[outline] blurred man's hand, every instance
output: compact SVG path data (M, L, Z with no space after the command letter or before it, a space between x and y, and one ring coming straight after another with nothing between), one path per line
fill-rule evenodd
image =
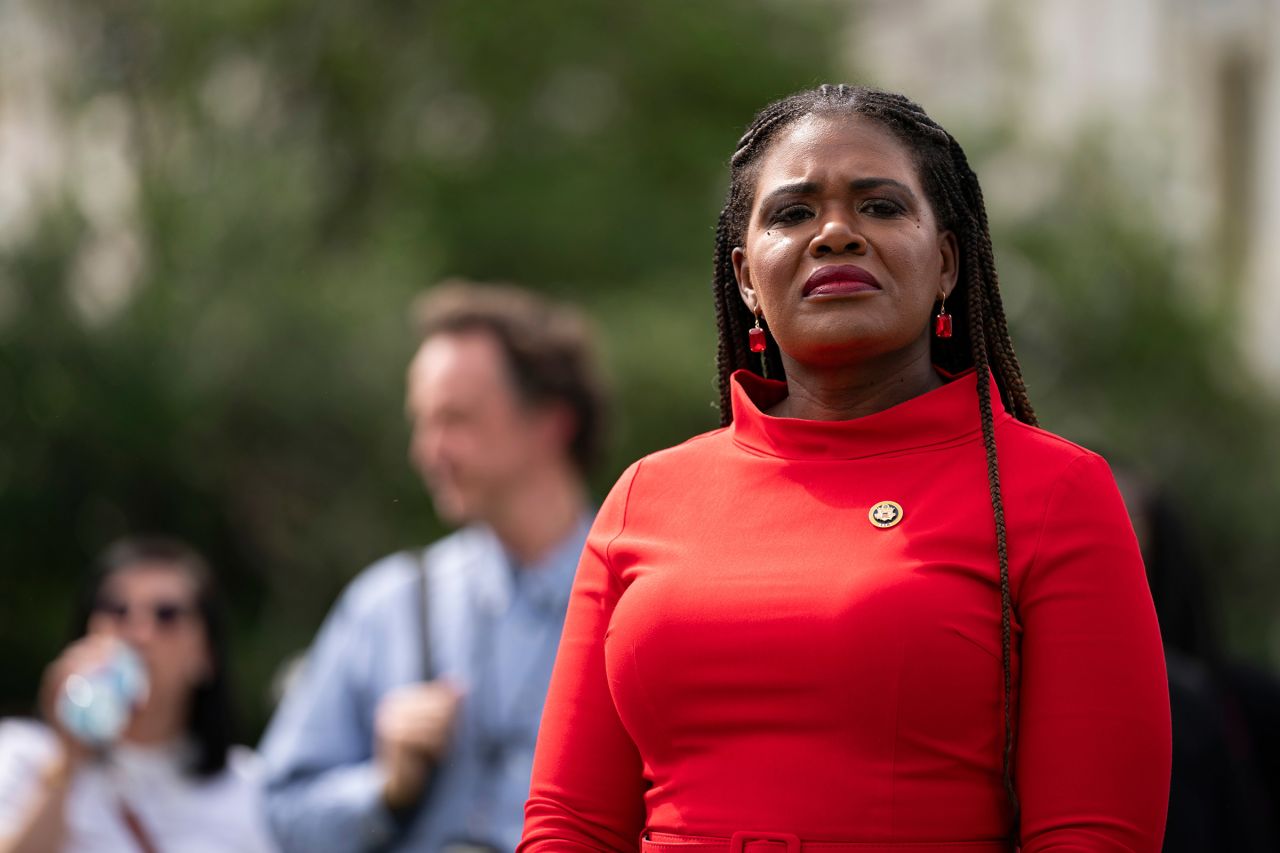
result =
M461 694L455 686L443 681L433 681L401 687L387 694L377 708L375 720L375 754L384 774L383 798L390 809L397 810L407 808L417 801L424 789L433 763L439 760L447 748L461 700Z

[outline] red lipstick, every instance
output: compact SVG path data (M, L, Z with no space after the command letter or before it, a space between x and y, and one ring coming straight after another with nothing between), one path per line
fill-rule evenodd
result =
M825 265L814 271L807 280L801 296L834 295L842 295L882 289L874 275L867 271L854 265Z

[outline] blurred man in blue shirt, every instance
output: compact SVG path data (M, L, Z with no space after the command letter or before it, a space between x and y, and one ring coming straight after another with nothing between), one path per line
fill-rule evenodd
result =
M424 480L440 518L462 528L424 550L400 552L373 564L352 581L324 623L297 683L288 691L260 747L267 766L267 807L272 828L286 851L416 850L513 850L520 837L537 730L574 573L591 519L582 475L598 449L603 398L585 322L577 313L516 288L455 283L431 290L418 306L422 343L408 370L406 409L412 428L409 458Z

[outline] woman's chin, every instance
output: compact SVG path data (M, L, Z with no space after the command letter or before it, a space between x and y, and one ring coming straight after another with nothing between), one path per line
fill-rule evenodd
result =
M885 339L884 335L842 329L828 334L807 336L802 343L789 347L779 346L791 361L802 368L822 370L852 368L874 359L879 359L896 351L903 351L905 356L910 348L902 346L901 342Z

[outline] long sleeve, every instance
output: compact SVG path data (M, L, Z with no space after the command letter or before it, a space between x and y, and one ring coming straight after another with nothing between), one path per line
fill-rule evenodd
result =
M619 718L606 674L605 649L610 621L623 589L610 559L610 547L625 525L628 496L640 462L626 470L604 503L590 533L578 569L540 729L520 851L635 851L643 828L645 783L639 754Z
M282 850L321 853L370 848L386 841L396 828L381 799L381 777L372 760L372 736L368 711L359 704L359 697L367 693L357 673L368 670L370 644L349 590L327 619L307 659L302 676L284 700L265 735L260 750L265 765L266 804L269 821Z
M1023 853L1070 851L1156 853L1161 847L1169 791L1171 744L1168 688L1158 628L1139 553L1125 509L1107 466L1098 456L1079 457L1058 480L1048 501L1035 555L1016 594L1018 614L1023 627L1017 747L1016 781L1022 807L1021 832Z
M66 795L57 796L45 786L41 778L58 756L58 748L52 733L34 721L16 720L0 720L0 849L8 850L21 835L26 840L12 849L29 849L33 833L39 838L63 834L63 807L60 800ZM50 802L50 796L60 799L57 803ZM43 818L36 818L36 812L43 812Z

